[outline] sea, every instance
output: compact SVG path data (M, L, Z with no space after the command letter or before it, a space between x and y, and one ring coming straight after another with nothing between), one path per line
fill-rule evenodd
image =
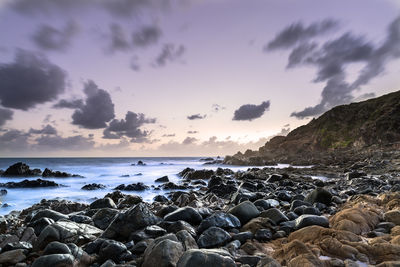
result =
M43 199L63 199L85 203L90 203L96 199L104 197L108 193L112 192L115 187L121 184L128 184L141 182L149 186L156 185L155 179L167 175L170 181L179 184L181 179L177 174L187 167L195 169L209 169L214 170L220 167L225 168L229 168L235 171L242 170L246 170L253 166L235 166L218 164L214 165L205 165L202 157L157 157L145 158L140 158L0 158L0 169L5 170L10 166L18 162L23 162L30 166L31 169L38 168L42 170L48 168L54 171L60 171L83 176L85 178L41 178L54 181L59 184L64 185L59 187L35 188L20 188L12 189L0 187L7 190L7 194L0 197L0 215L7 214L14 210L21 210L31 206L39 202ZM144 191L126 192L122 191L123 193L140 195L144 199L142 200L151 202L156 195L164 195L170 191L149 189ZM0 183L12 182L19 182L25 179L34 180L42 177L0 177ZM81 189L85 184L97 183L105 185L106 189L89 191ZM279 168L290 167L286 164L281 164L272 167ZM142 161L145 165L137 165L138 161Z

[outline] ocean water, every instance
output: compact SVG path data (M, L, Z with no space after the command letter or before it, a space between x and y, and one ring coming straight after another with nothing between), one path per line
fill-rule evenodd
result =
M4 170L13 164L19 162L23 162L29 165L31 169L38 168L42 170L48 168L54 171L62 171L83 176L85 178L44 178L65 186L60 187L44 188L31 188L5 189L9 192L4 196L0 196L0 201L4 205L6 202L10 207L0 207L0 214L7 214L13 210L21 210L39 202L43 199L66 199L85 203L89 203L98 198L104 197L106 194L113 191L112 189L121 184L128 184L140 182L150 186L156 184L154 180L165 175L169 176L169 180L175 183L179 183L181 179L177 174L185 168L188 167L196 169L211 169L215 170L219 167L229 168L235 171L248 169L250 167L218 165L205 165L198 157L172 158L161 158L0 158L0 169ZM157 194L166 194L168 191L150 189L142 192L124 192L124 193L140 195L145 201L151 201ZM42 177L20 177L16 178L8 177L0 177L0 183L4 183L12 181L17 182L21 181L25 179L34 180ZM105 185L106 189L89 191L80 189L86 184L99 183ZM146 164L145 166L131 165L132 163L136 164L140 159ZM289 165L282 165L277 167L286 167Z

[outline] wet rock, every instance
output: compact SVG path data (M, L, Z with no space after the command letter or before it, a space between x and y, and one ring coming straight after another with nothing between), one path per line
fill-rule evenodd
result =
M260 229L258 230L257 230L254 236L255 239L261 242L266 242L271 240L273 235L271 231L272 230L266 229Z
M325 216L309 215L302 215L296 219L295 222L295 227L296 229L300 229L305 227L315 225L325 227L329 227L329 221Z
M53 241L46 246L43 252L43 255L60 254L71 254L71 250L70 249L67 245L57 241Z
M245 232L241 232L234 235L232 237L233 240L237 240L241 242L243 244L248 240L252 239L254 236L252 232L248 231L243 231Z
M353 171L354 172L350 172L346 173L346 178L347 180L351 180L355 178L359 178L367 175L363 172Z
M0 196L4 196L8 194L6 193L8 193L6 189L1 189L0 192Z
M40 235L40 234L45 227L54 223L54 219L53 221L52 219L43 217L28 224L28 226L33 228L35 233L37 236Z
M183 255L179 260L176 266L179 267L206 267L204 266L211 267L234 267L236 266L235 262L231 258L230 254L222 250L198 249L194 249L192 250L186 251Z
M93 222L92 218L88 216L84 215L73 215L69 217L69 221L70 220L74 222L79 223L92 224Z
M160 202L164 203L169 201L168 198L164 197L166 196L160 195L155 196L153 199L155 202Z
M110 224L112 222L119 212L118 210L109 208L104 208L100 209L94 214L92 218L94 225L100 229L105 230Z
M164 236L156 239L149 245L145 251L144 255L144 259L142 267L147 267L160 266L165 267L172 266L176 266L176 264L184 252L184 248L175 235L171 234Z
M83 186L81 189L84 190L88 190L90 191L95 190L104 189L107 187L101 184L93 183L92 184L88 184Z
M13 265L26 259L25 252L25 250L23 249L15 249L17 250L13 250L1 253L0 256L0 264L5 265Z
M45 210L40 210L31 218L31 222L33 222L42 218L49 218L55 221L62 220L60 219L68 220L68 216L56 211L48 209L43 209Z
M107 229L103 233L102 237L116 240L124 240L128 238L133 232L137 230L145 227L151 225L157 224L161 219L153 214L147 206L143 203L140 203L135 206L131 208L124 213L120 213L111 223Z
M106 261L106 260L110 259L116 262L120 262L123 258L127 256L126 253L128 253L126 246L122 243L117 241L111 240L105 240L101 245L99 251L99 261L102 262Z
M79 175L73 174L72 174L64 172L57 171L53 171L47 168L43 171L42 176L42 177L46 178L49 177L62 178L73 177L77 177L82 178L84 177Z
M119 209L125 208L129 208L139 203L143 202L143 200L140 196L136 195L132 195L128 194L130 195L125 195L123 198L119 199L118 206Z
M289 220L286 215L282 213L279 209L275 208L272 208L265 211L261 212L260 217L263 217L268 218L277 225L282 222L286 221L290 221Z
M246 223L252 219L253 218L257 217L260 213L257 208L252 202L248 201L244 201L236 206L229 210L229 213L232 214L237 217L240 221L242 225Z
M308 202L312 204L317 203L317 202L322 203L329 206L332 200L332 194L324 188L318 187L312 191L305 197L304 201Z
M202 217L194 208L190 207L184 207L176 210L164 216L164 220L169 221L175 221L182 220L187 222L191 224L197 225L202 221Z
M219 227L228 230L232 228L240 228L241 224L238 218L231 214L223 212L218 211L213 214L202 221L198 228L198 231L201 232L213 226Z
M18 242L7 243L2 249L3 254L4 252L18 249L22 249L28 251L29 251L33 248L31 243L26 242L22 241L18 241Z
M178 185L172 182L168 182L161 185L161 187L162 189L167 190L183 190L187 189L187 186L183 185Z
M113 200L111 198L105 197L106 198L99 199L95 201L90 204L90 209L98 209L107 208L116 209L117 207Z
M48 187L56 187L61 186L53 181L44 180L40 179L32 180L27 180L27 179L20 182L14 182L0 183L0 187L13 188L29 188Z
M179 173L179 175L183 177L182 178L190 180L206 179L210 179L213 174L214 176L214 171L210 170L196 170L188 168Z
M196 232L195 228L185 221L180 220L170 224L167 228L168 232L176 233L182 230L184 230L191 234L194 238L197 235Z
M68 254L54 254L50 255L42 256L38 258L33 262L32 267L54 266L73 267L74 265L74 258L72 255Z
M178 239L182 244L185 251L191 249L198 249L198 246L195 240L189 232L185 230L182 230L176 233L176 236Z
M37 169L31 170L29 166L27 164L20 162L18 162L7 168L6 171L3 172L2 176L37 176L41 174L41 171Z
M209 228L202 233L197 241L199 248L207 248L218 247L226 244L231 238L231 236L224 230L218 227L213 227Z
M168 176L162 176L164 177L157 178L155 181L155 182L160 183L169 182L169 180Z
M142 182L138 182L138 183L129 184L129 185L122 184L113 189L116 190L134 191L143 191L149 189L149 186L147 186L143 183Z

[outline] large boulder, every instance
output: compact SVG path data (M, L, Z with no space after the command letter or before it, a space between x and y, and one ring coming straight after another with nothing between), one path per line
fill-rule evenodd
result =
M185 252L178 262L176 266L179 267L235 267L236 265L232 259L230 254L222 250L200 249L193 249Z
M169 234L162 237L156 238L146 249L144 253L144 259L142 267L151 267L155 266L162 267L176 266L176 264L184 252L184 249L182 245L174 234Z
M237 217L240 221L242 225L246 224L247 222L256 217L259 216L260 213L256 206L251 202L249 201L245 201L241 203L234 207L229 210L229 213L232 214Z
M198 239L197 243L200 249L201 248L209 248L218 247L226 244L231 238L231 236L224 230L218 227L213 227L209 228L202 233Z
M231 214L219 211L218 211L213 214L202 221L198 228L198 231L201 232L213 226L222 228L228 230L232 228L240 228L241 224L238 218Z
M324 188L318 187L312 191L305 197L304 201L308 202L312 204L317 203L322 203L326 205L329 205L331 202L332 198L332 194Z
M164 220L167 221L177 221L182 220L195 225L199 224L202 220L202 217L194 208L190 207L184 207L176 210L164 216Z
M143 203L139 203L125 212L126 213L121 213L116 216L109 226L104 232L102 236L104 238L112 239L117 240L124 240L128 239L131 234L137 230L141 229L147 226L153 225L158 223L161 219L152 213L148 207Z

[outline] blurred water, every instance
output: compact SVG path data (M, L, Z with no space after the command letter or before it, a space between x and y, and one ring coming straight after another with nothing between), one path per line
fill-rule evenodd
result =
M9 204L11 207L0 207L0 214L6 214L13 210L20 210L28 207L38 202L43 199L53 199L58 198L88 203L92 202L96 198L100 198L108 193L114 191L112 189L121 184L128 184L142 182L147 185L153 185L155 179L167 175L172 182L179 183L180 178L176 175L186 167L197 169L210 169L214 170L220 167L229 168L235 171L240 170L247 170L250 166L203 165L201 158L195 157L176 158L172 157L169 158L164 157L160 158L0 158L0 169L5 170L11 165L17 162L23 162L29 165L31 169L36 168L43 170L47 168L57 171L64 171L73 174L79 174L86 178L44 178L66 186L54 188L33 188L7 189L8 194L1 197L0 202ZM123 192L127 193L140 195L146 201L151 201L157 194L165 194L167 191L159 191L150 189L142 192ZM84 184L99 183L105 185L107 189L88 191L81 189ZM12 181L18 182L24 179L34 180L41 177L28 177L18 178L0 177L0 183L4 183ZM136 164L140 159L147 165L143 166L136 165L131 167L132 162ZM281 164L275 167L281 168L288 167L288 165ZM129 177L121 177L125 175L129 175ZM142 175L135 175L141 173Z

